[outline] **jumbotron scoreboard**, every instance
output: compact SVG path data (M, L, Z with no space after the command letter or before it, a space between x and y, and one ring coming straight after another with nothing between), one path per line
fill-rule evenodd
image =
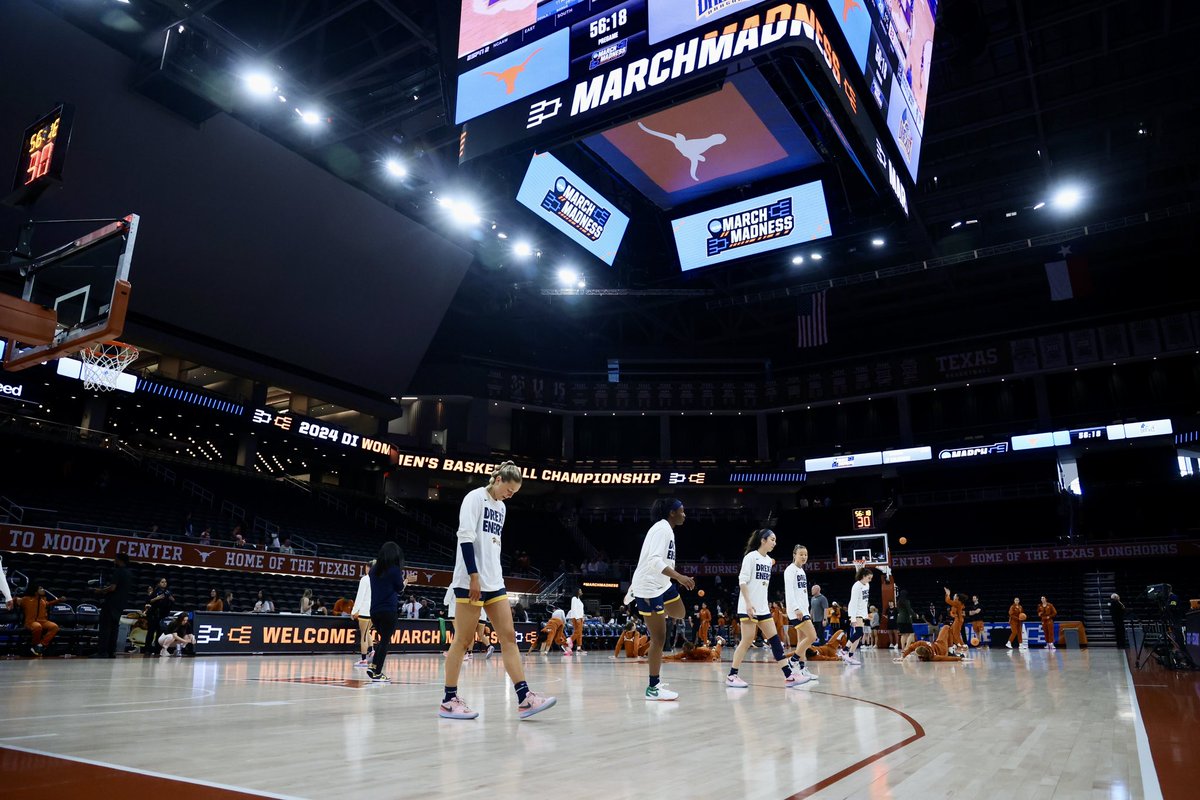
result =
M448 76L454 120L461 126L460 160L464 162L499 150L542 149L611 127L703 88L702 84L722 81L750 68L764 56L800 55L807 87L817 98L845 147L879 194L892 193L906 213L923 131L936 0L821 0L811 3L747 0L450 0L459 6L457 56Z

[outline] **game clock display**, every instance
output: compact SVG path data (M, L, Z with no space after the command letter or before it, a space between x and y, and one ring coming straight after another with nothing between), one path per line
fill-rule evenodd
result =
M73 120L73 107L64 103L28 127L24 134L11 194L6 201L13 205L26 205L32 203L48 186L61 181Z
M853 509L854 530L870 530L874 529L874 513L873 508L859 508Z

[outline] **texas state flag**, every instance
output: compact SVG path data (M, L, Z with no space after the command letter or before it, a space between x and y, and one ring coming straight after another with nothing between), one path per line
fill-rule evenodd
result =
M1061 301L1092 293L1092 284L1087 259L1082 255L1074 253L1072 245L1062 245L1057 252L1062 259L1044 263L1052 301Z

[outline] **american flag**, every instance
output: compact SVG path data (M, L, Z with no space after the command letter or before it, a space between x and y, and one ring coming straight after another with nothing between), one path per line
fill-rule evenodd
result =
M828 344L826 297L826 289L809 296L812 309L806 309L803 301L801 301L801 310L798 316L798 348L815 347Z

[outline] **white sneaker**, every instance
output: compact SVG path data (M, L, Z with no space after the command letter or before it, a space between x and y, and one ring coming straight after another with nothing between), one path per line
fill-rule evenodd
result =
M1011 650L1012 648L1011 642L1006 642L1005 644L1005 648Z
M805 676L801 673L797 672L792 672L794 673L785 679L785 688L798 688L812 683L812 678Z
M734 688L741 689L748 688L749 684L742 679L739 675L727 675L725 682L726 688Z
M1055 650L1057 649L1054 643L1047 643L1047 648L1051 650Z
M665 688L661 685L654 687L647 687L645 694L645 701L674 701L679 697L678 693Z
M485 660L490 658L493 654L495 650L495 646L489 645L485 653Z
M799 670L799 674L803 675L812 681L819 681L819 677L808 670L807 665Z
M841 658L847 665L860 666L862 662L857 659L854 655L847 651L842 651Z

